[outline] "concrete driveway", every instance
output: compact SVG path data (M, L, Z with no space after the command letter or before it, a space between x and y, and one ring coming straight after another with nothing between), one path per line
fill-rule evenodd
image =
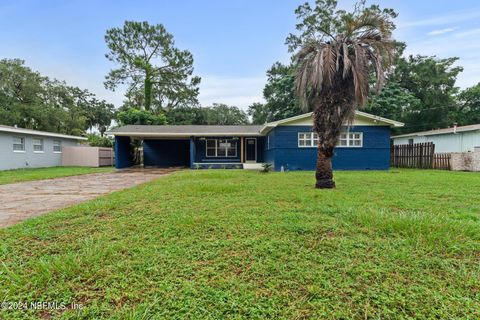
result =
M80 202L86 201L111 192L128 188L147 182L175 171L177 169L131 169L107 173L89 174L59 178L0 185L0 228L14 224L31 217L36 216L58 209L67 207Z

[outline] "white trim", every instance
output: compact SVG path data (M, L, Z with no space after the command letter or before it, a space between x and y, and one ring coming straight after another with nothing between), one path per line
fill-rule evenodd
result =
M52 152L55 153L62 153L62 141L57 139L53 139ZM57 146L60 148L60 151L56 151L55 148ZM58 146L57 144L56 146L56 142L58 142Z
M34 153L44 153L44 139L42 138L34 138L36 137L32 138L32 142L33 150ZM35 150L36 145L41 147L41 150ZM36 143L36 142L40 142L41 143ZM36 141L37 140L39 141Z
M346 131L348 132L341 132L341 134L346 134L347 136L347 140L346 138L347 144L346 146L338 145L337 143L336 148L363 148L363 132L359 132L353 131L355 132ZM350 139L350 134L360 134L360 145L350 145L350 140L356 140L354 139ZM340 138L339 141L340 143Z
M471 125L467 126L459 127L456 128L456 132L454 132L454 128L448 128L425 131L411 133L392 136L391 139L403 138L412 137L420 137L431 136L447 134L457 134L465 132L479 132L480 134L480 129L478 124L476 125Z
M257 161L257 138L245 138L245 163L256 163ZM251 139L255 140L255 160L247 160L247 143L246 141L248 140Z
M237 143L238 139L232 139L220 138L216 138L216 139L205 139L205 157L208 158L237 158L238 154L238 145ZM226 155L224 156L219 156L218 153L219 146L217 145L219 144L218 141L220 140L226 140L226 141L230 140L235 141L236 145L235 146L235 155L233 156L228 156L228 147L226 150ZM215 141L215 156L208 156L208 149L213 149L207 147L208 143L209 140L211 141Z
M341 134L346 134L347 136L347 140L346 138L347 144L345 146L337 144L334 148L363 148L363 132L359 132L355 131L354 132L346 131L342 131ZM313 135L317 135L315 132L309 132L298 132L297 135L297 147L300 148L317 148L318 142L318 136L316 140ZM351 140L356 140L354 139L350 139L350 134L360 134L360 145L350 145L349 142ZM310 139L302 139L302 141L310 141L311 145L300 145L300 136L301 134L305 135L306 134L310 134ZM339 144L340 140L340 138L338 142Z
M18 136L16 135L12 137L13 139L12 148L13 152L18 153L22 153L26 152L26 140L24 136ZM15 145L21 145L22 147L22 149L15 149ZM21 143L15 143L15 139L20 139Z
M264 124L266 125L260 130L260 134L264 134L273 128L279 125L288 123L307 118L312 118L313 112L309 112L304 114L284 119L268 123ZM355 116L364 117L370 119L375 121L373 122L380 122L388 125L394 127L403 127L404 123L389 119L377 116L367 113L360 111L355 111Z
M300 148L317 148L318 144L318 141L315 144L315 140L319 140L317 135L317 139L314 139L314 135L317 133L309 131L311 132L298 132L297 135L297 147ZM306 145L302 146L300 144L300 134L304 134L303 135L307 134L311 134L310 139L311 140L303 139L302 140L311 142L311 145L307 146Z
M21 134L32 135L47 137L55 137L67 139L82 140L88 140L87 138L83 137L67 135L48 132L39 131L35 130L20 128L1 126L0 127L0 132L5 132Z

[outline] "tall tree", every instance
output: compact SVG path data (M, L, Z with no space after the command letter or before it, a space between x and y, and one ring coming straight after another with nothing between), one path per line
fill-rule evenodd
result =
M410 115L415 114L423 102L407 89L402 87L399 83L393 80L389 80L383 89L380 93L371 95L367 104L365 107L365 111L369 113L387 118L394 119L398 121L405 122ZM394 128L398 134L414 129L409 127L407 122L405 128Z
M464 68L454 65L459 58L454 58L439 59L435 57L430 57L417 55L399 59L391 76L391 79L410 92L421 102L415 110L409 113L401 120L408 124L405 132L419 131L445 127L451 124L453 120L451 116L456 107L455 95L459 92L455 84L457 76Z
M81 135L89 129L98 129L101 133L109 125L113 116L113 106L103 100L98 100L91 92L70 86L63 82L43 76L27 67L21 59L2 59L0 63L0 124L9 125L16 125L25 128L70 134Z
M270 118L268 105L263 103L255 102L250 105L247 112L249 116L250 116L252 120L252 124L264 124L268 122L269 122L269 116Z
M250 106L249 113L252 117L252 123L262 123L274 121L298 115L303 112L300 107L294 89L295 73L295 69L292 64L286 65L276 62L267 72L267 82L263 90L263 95L266 102L265 104L261 105L257 103Z
M461 92L458 96L458 108L455 112L452 117L454 121L461 125L480 124L480 83L476 84L476 85L466 89Z
M219 103L213 103L213 106L203 107L180 107L172 109L166 112L167 122L170 124L181 124L185 125L189 124L200 125L237 125L248 124L248 117L245 112L237 107Z
M197 103L198 89L200 78L193 75L193 56L189 51L176 49L173 38L161 24L151 25L147 22L125 21L123 28L112 28L106 32L105 41L110 51L106 55L107 59L119 65L118 69L113 69L106 77L105 85L107 89L115 90L119 85L128 84L128 89L126 95L129 104L142 103L145 110L150 110L153 104L156 110L169 109L177 106ZM138 104L133 106L139 108Z
M364 1L358 3L352 13L336 9L337 4L336 0L317 0L314 9L307 2L296 10L297 16L302 22L296 26L302 37L292 35L286 40L291 49L301 48L295 55L297 69L295 81L296 92L304 110L313 110L314 130L318 136L318 148L316 170L316 188L334 188L331 159L343 125L347 122L353 122L356 108L364 106L368 97L370 72L375 71L376 89L379 90L383 87L385 70L395 55L395 43L391 37L394 26L392 19L397 15L390 9L381 10L378 6L365 7Z
M229 106L225 104L217 103L213 103L213 105L202 109L205 115L205 124L210 125L241 125L248 124L248 117L246 113L242 110L235 106Z

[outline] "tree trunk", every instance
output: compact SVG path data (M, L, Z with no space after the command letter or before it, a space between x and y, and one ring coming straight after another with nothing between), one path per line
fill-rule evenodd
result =
M152 83L149 75L147 73L144 83L144 96L145 94L144 101L144 107L146 111L150 110L151 104L151 99Z
M315 177L316 175L316 181L315 188L335 188L335 183L333 180L333 175L331 159L333 155L333 148L325 150L325 149L318 148L317 155L316 172Z

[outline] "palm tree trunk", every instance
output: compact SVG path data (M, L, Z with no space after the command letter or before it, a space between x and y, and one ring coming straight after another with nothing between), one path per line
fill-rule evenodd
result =
M335 188L335 182L333 181L333 177L332 164L331 159L333 155L333 148L326 149L318 148L317 155L316 172L315 177L316 175L316 181L315 188Z

